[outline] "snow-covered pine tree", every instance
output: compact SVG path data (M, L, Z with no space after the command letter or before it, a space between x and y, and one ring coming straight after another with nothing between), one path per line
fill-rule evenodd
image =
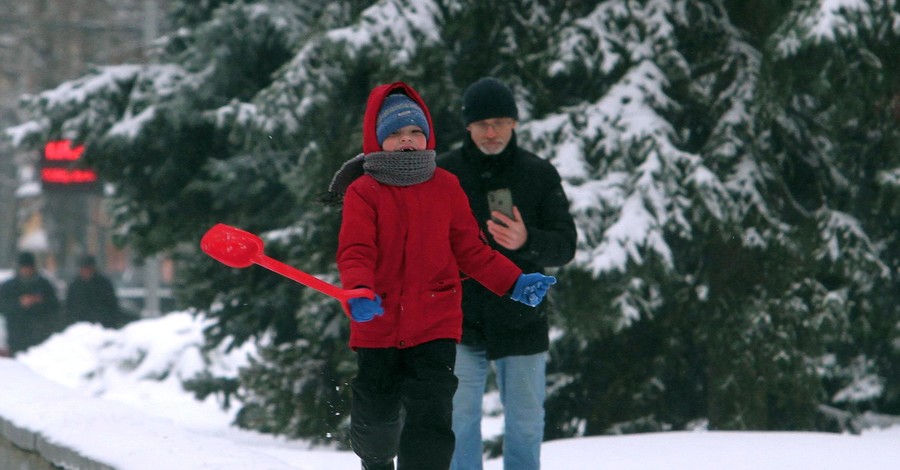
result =
M781 164L783 178L794 196L796 226L808 226L815 242L812 252L815 278L826 293L819 309L833 311L847 329L822 330L828 343L827 354L818 361L826 395L821 409L841 427L857 430L860 419L845 423L847 412L871 411L896 414L900 409L897 338L900 321L897 284L898 260L897 185L893 177L900 163L898 96L900 92L900 26L900 4L895 0L814 2L793 10L767 42L768 108L761 119L771 139L769 154Z
M761 193L765 176L752 155L754 100L760 56L728 21L727 11L718 2L606 2L559 33L545 73L558 83L582 83L587 79L598 85L594 97L525 125L525 134L541 152L550 156L565 178L582 234L578 260L563 277L566 289L582 293L562 298L561 318L566 334L558 341L553 366L560 384L549 400L550 415L559 421L547 423L549 435L679 428L702 416L717 422L746 410L716 410L714 401L723 394L710 394L709 407L702 393L715 370L706 362L713 359L739 363L741 355L724 354L709 342L723 334L708 335L717 318L735 318L738 325L716 324L715 329L739 329L747 315L734 307L758 289L764 291L756 245L755 221L764 223L757 229L777 237L781 229L776 222L758 216L745 236L739 211L753 214L767 212ZM749 400L730 400L747 407ZM618 406L602 408L604 401ZM750 355L745 345L738 350Z
M221 116L234 117L231 134L238 141L289 140L297 153L285 178L296 202L290 234L278 242L287 259L302 260L301 264L336 281L334 259L339 222L338 209L319 202L334 172L346 161L361 151L361 124L368 92L377 84L403 80L413 84L430 104L429 74L443 73L443 53L438 39L434 5L427 2L386 1L360 11L349 9L341 24L308 37L272 84L247 103L239 102L222 110ZM336 302L306 294L299 307L293 310L298 326L296 339L289 343L271 344L240 376L245 392L240 424L262 430L329 441L342 438L347 416L347 383L355 372L354 358L347 346L348 321Z
M738 2L602 2L592 13L561 29L545 75L556 83L592 83L603 92L587 101L560 95L550 102L577 104L550 113L524 127L527 140L552 158L566 180L582 236L577 262L560 277L571 294L560 298L563 330L554 350L555 383L548 404L548 436L681 428L702 417L715 429L809 429L823 426L818 406L832 403L827 391L863 380L884 381L873 369L854 378L836 371L859 371L860 359L832 355L835 346L854 344L873 317L885 312L896 323L896 314L872 308L873 287L890 285L881 245L857 217L871 218L843 208L847 184L874 187L880 170L894 167L893 156L869 162L871 179L859 179L862 172L832 171L842 159L858 160L850 148L863 143L839 132L849 124L856 130L885 127L885 116L859 116L860 110L878 108L896 94L896 88L877 86L864 105L842 108L834 94L854 94L853 87L835 87L848 73L829 60L835 48L872 61L890 60L896 34L888 24L896 15L893 1L871 9L864 5L799 2L792 8L754 9ZM856 72L859 61L850 61L854 83L897 82L894 71L869 68ZM827 95L814 96L803 89L815 82L792 83L783 71L819 77L819 85L830 85ZM866 146L882 153L897 136L889 130ZM881 329L866 332L884 341L893 321L878 319ZM813 60L797 61L799 49L816 50ZM853 45L844 42L842 31L859 31ZM886 205L896 204L895 196L879 192ZM887 362L888 341L877 346ZM862 353L857 345L845 349L853 355ZM838 110L847 114L828 123ZM822 65L832 71L818 76ZM870 388L869 401L880 392ZM786 149L783 136L792 136Z
M173 32L160 39L158 59L151 64L98 67L93 73L26 100L25 106L37 120L14 131L19 145L36 145L50 137L69 137L87 144L86 159L113 188L111 203L120 241L146 254L173 249L180 260L178 295L188 305L199 306L216 320L206 332L210 345L239 344L249 340L274 348L302 340L301 335L319 337L324 328L299 329L296 315L302 303L309 312L321 307L334 316L337 309L322 307L326 299L307 295L300 286L260 268L233 271L197 252L199 237L212 225L221 221L267 236L267 254L312 272L326 272L331 258L308 255L328 248L311 244L310 237L332 238L337 218L323 217L308 230L290 229L297 220L316 221L324 210L320 206L300 203L290 189L326 186L328 176L310 173L311 165L299 170L312 184L294 181L307 136L299 133L282 135L259 134L248 140L235 130L254 110L253 98L272 84L274 74L295 55L305 39L342 24L355 13L347 3L276 1L173 2ZM321 407L298 407L326 433L331 420L339 422L344 418ZM212 372L189 386L208 394L210 384L219 383L227 390L235 387ZM346 155L349 130L335 133L330 148ZM344 355L327 352L309 359L342 364L349 354L343 346ZM301 431L266 424L263 429L294 435ZM344 103L334 99L334 116L343 116ZM257 424L259 412L239 415ZM253 394L246 386L237 391L244 398ZM283 423L291 420L269 416L270 421ZM310 367L305 370L319 379L319 372ZM327 103L330 95L322 91L321 98ZM325 128L324 134L338 130Z

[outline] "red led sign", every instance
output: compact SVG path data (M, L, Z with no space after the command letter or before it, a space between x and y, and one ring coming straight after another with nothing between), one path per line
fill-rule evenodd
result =
M82 144L76 147L71 147L71 141L67 140L62 140L58 141L53 141L46 143L44 153L45 159L49 161L75 161L79 160L84 149Z
M93 190L97 188L98 176L94 170L81 166L81 159L84 149L83 145L73 147L70 140L50 141L45 145L41 171L41 179L42 185L46 190L64 189Z
M43 168L41 172L41 178L44 183L69 184L86 183L93 183L97 181L97 177L96 173L90 170L72 170L60 168Z

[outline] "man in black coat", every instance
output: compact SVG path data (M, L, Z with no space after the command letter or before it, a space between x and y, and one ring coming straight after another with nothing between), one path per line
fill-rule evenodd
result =
M456 175L469 198L471 208L493 246L513 261L525 272L542 272L544 268L563 266L575 256L576 230L559 174L551 163L517 146L515 130L518 118L518 110L511 89L494 78L485 77L470 85L464 93L462 114L468 132L461 147L438 157L437 164ZM495 296L476 283L467 280L463 284L463 337L457 351L455 372L460 382L454 399L453 424L456 446L451 468L457 470L482 469L481 412L489 365L493 363L504 411L504 468L508 470L538 469L540 465L540 447L543 437L546 357L549 346L549 328L545 302L535 308ZM511 196L511 217L498 210L491 213L489 199L502 199L504 191Z
M93 256L87 255L80 259L78 276L70 283L67 290L66 305L67 320L72 323L77 322L86 322L97 323L107 328L117 328L126 322L122 313L111 281L97 270L96 261Z
M37 272L35 255L24 251L18 255L16 276L0 285L0 313L5 317L7 333L8 355L13 355L30 347L41 343L62 326L59 314L59 302L55 289L51 283Z

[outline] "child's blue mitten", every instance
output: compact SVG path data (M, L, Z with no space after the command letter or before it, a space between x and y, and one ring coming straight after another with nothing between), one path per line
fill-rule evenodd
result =
M547 276L540 273L523 274L518 277L510 298L535 308L539 304L540 304L549 289L549 287L557 282L556 278L552 276Z
M381 297L376 295L374 298L361 297L357 297L349 299L347 301L350 311L350 315L353 320L359 322L366 322L370 321L376 317L383 315L384 311L381 305Z

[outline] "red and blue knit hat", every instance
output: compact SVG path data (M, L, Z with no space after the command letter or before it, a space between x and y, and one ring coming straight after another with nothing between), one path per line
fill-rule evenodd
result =
M387 96L384 100L377 117L376 130L376 136L379 145L382 145L384 141L389 135L406 126L411 125L415 125L421 128L425 135L429 136L429 128L427 119L423 111L416 102L404 94L395 93Z

